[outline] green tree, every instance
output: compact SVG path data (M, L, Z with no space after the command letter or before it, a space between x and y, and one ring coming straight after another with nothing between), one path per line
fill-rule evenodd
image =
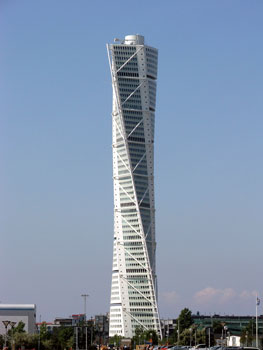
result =
M190 345L190 333L189 329L185 329L181 332L180 337L180 345L188 345L186 346Z
M0 334L0 348L3 348L4 343L4 339L3 335Z
M112 337L110 337L109 342L110 344L114 344L116 346L120 346L120 344L122 337L116 334Z
M196 332L196 344L206 344L206 335L205 328L201 328L203 329L197 329ZM212 336L211 337L211 345L213 345Z
M46 340L50 339L50 333L47 328L47 325L44 321L40 326L40 338L41 342Z
M180 332L181 333L186 329L190 328L190 327L193 323L192 314L191 310L187 309L189 308L184 308L181 312L178 318L176 324L177 322L177 330L179 326Z
M73 335L69 338L68 339L66 343L66 348L73 348L74 342L74 335Z
M222 322L221 322L217 320L213 320L212 326L214 334L221 334L222 332L223 326Z
M151 341L153 345L157 345L158 343L158 336L155 330L145 330L141 327L136 327L134 336L132 339L132 347L134 347L137 345L141 345L147 343Z
M38 335L34 334L33 335L31 334L20 332L16 332L18 333L14 334L14 341L16 346L21 348L23 346L28 349L38 348L37 347L38 339Z
M13 332L14 334L17 333L24 333L26 332L24 328L25 327L25 323L21 321L19 321L16 327L13 328ZM10 332L12 331L10 330L9 330Z
M153 330L148 330L144 332L145 340L149 342L150 340L152 343L152 345L158 345L158 335L155 330L151 329Z
M55 328L54 328L52 333L49 339L45 339L47 340L42 344L46 347L46 350L54 349L59 350L69 349L69 348L73 347L74 341L74 328L72 327L57 327ZM80 348L84 348L83 344L80 343L78 344Z
M38 335L36 334L27 334L28 336L27 341L28 341L27 345L29 349L36 349L38 344Z
M20 333L18 332L14 335L14 340L17 347L18 345L21 349L22 346L27 346L28 340L28 334L24 333Z
M144 334L143 334L144 332L143 327L136 327L135 332L135 334L133 338L132 339L132 344L138 345L140 344L144 344L145 339L144 338Z
M74 332L72 327L60 327L58 334L58 340L60 345L62 349L69 347L72 347L74 342L74 338L73 333Z
M180 345L183 345L188 346L191 344L192 346L196 344L205 344L206 342L206 335L205 328L201 329L199 329L195 326L193 325L189 328L184 330L180 335Z
M52 339L50 339L42 341L41 345L41 349L48 350L53 350L53 346Z
M180 313L176 321L176 325L173 333L169 338L169 343L176 343L182 345L187 342L188 334L189 332L189 342L190 340L190 331L183 334L184 331L189 329L192 326L193 331L195 328L194 324L193 326L192 312L188 308L184 308ZM180 335L180 339L178 341L178 334ZM188 345L190 344L186 344L184 345Z
M241 334L241 338L240 340L243 345L248 346L253 346L252 341L253 343L253 336L255 333L256 325L254 320L250 320L250 321L247 325L247 326L242 328Z
M25 325L25 323L21 321L20 320L16 327L14 327L8 330L7 335L7 343L11 348L11 344L14 340L14 337L16 333L26 333L24 329ZM1 349L1 345L0 347Z

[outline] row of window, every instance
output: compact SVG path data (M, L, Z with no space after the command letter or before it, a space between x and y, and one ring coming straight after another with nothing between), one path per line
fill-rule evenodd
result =
M142 110L141 105L141 103L139 101L135 104L129 103L129 99L125 104L125 108L130 108L134 110Z
M137 300L135 301L142 300L147 300L144 298L146 297L150 297L148 296L142 297L144 296L129 296L129 301L133 301ZM145 292L144 294L146 294Z
M120 64L121 62L121 64L126 62L127 61L127 57L116 55L115 56L115 63L118 64L116 63ZM128 65L138 66L137 59L136 57L132 58L127 64Z
M126 72L119 71L117 74L119 76L126 76L135 77L139 77L139 74L138 73L128 72L130 73Z
M113 49L115 50L128 51L132 52L133 51L135 52L136 51L136 47L132 46L124 45L117 44L119 45L113 45Z
M127 88L127 86L125 86L125 88L120 87L119 90L119 91L123 92L127 92L130 93L134 91L136 89L134 88L130 89L132 88ZM137 85L136 88L138 87Z
M139 85L140 84L140 80L136 79L132 79L123 77L120 77L119 80L119 86L125 85L126 86L135 86L135 87Z
M157 59L151 56L151 58L148 54L146 57L146 61L151 63L155 65L156 67L157 65Z
M157 60L158 59L158 55L157 51L156 51L149 49L146 48L146 57L151 57Z
M122 105L124 101L128 98L128 99L126 102L126 104L129 100L130 103L140 104L141 102L141 98L139 94L135 94L130 97L129 98L127 97L130 95L126 94L121 94L121 99Z
M122 71L120 71L116 74L119 75L119 73L124 72L138 72L138 67L130 67L128 64L124 66L121 70ZM121 68L117 66L116 68L118 69ZM120 65L121 67L121 64Z
M152 74L154 76L147 75L147 77L149 77L151 79L155 79L155 77L157 74L157 70L154 70L150 68L149 67L148 72Z
M129 254L125 253L125 260L126 262L133 261L134 261L135 257L131 257ZM145 257L136 257L136 260L140 261L142 263L146 262L145 261Z
M126 272L129 273L145 273L145 270L147 269L143 269L142 268L138 269L126 269ZM142 244L140 241L139 244ZM128 243L130 244L133 242Z
M136 286L136 289L141 290L145 289L149 289L149 287L148 280L144 282L148 284L139 285L141 286ZM133 290L134 292L134 289L132 287L128 286L128 290ZM139 283L141 284L141 280ZM133 284L135 284L134 281Z

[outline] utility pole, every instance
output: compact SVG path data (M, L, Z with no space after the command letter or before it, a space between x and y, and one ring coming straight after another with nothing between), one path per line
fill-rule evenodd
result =
M258 296L257 294L256 301L256 347L258 347L258 307L260 304L260 298L259 300Z
M84 313L85 317L84 315L85 319L85 349L87 350L88 346L87 348L87 324L86 309L86 300L88 296L89 298L89 295L87 294L83 294L80 296L84 298Z
M253 343L254 338L253 329L254 318L252 316L252 344L251 344L253 348L253 344L254 342Z
M38 342L38 350L40 350L41 342L40 334L41 326L41 316L40 314L39 323L39 327Z
M8 326L10 323L10 321L8 320L6 321L2 321L3 325L4 323L5 329L5 333L6 331L5 336L5 345L4 345L6 349L7 343L7 330Z
M169 344L169 318L167 321L167 328L166 332L167 338L167 347Z
M178 331L178 336L177 345L179 345L180 339L180 321L178 316L178 328L177 333Z
M76 350L78 350L79 349L78 344L78 325L75 327L76 331Z

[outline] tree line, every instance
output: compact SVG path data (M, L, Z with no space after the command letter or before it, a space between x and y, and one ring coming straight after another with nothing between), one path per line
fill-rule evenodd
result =
M8 331L7 335L0 335L0 348L4 348L5 343L10 350L13 346L16 350L23 349L53 350L59 350L70 349L75 346L76 338L76 334L74 334L74 328L77 327L70 326L62 327L64 326L53 327L52 331L49 331L46 323L42 323L39 330L38 334L30 334L26 332L24 328L25 324L21 321L13 329ZM91 324L87 323L87 333L84 323L83 323L78 326L78 348L83 349L85 348L86 340L86 334L87 338L88 348L91 350L95 350L96 346L92 344L92 339L94 339L98 336L97 331Z
M149 344L154 345L163 344L188 345L205 344L213 346L215 343L215 338L219 338L224 330L224 324L217 320L212 320L210 329L208 334L208 328L203 327L194 323L191 312L188 308L184 308L180 313L178 317L172 334L169 333L169 329L165 329L165 333L162 342L155 330L145 330L141 327L137 327L134 335L132 339L132 349L138 345ZM11 350L12 345L16 350L23 349L54 350L61 350L74 348L76 344L76 327L70 326L65 327L61 326L53 327L52 331L49 331L46 323L42 323L38 334L28 334L24 329L25 324L20 321L15 328L8 331L7 335L0 335L0 348L4 348L5 342ZM90 350L96 350L95 342L101 343L102 337L98 330L94 327L93 323L88 321L87 324L82 323L78 325L78 348L82 349L86 348L86 341ZM255 320L251 320L246 327L241 330L241 343L247 346L252 346L253 337L256 329ZM120 348L122 336L115 335L109 339L109 344Z
M156 330L145 330L141 327L136 328L134 337L132 339L132 349L137 345L149 344L154 345L161 345L170 344L186 346L193 346L199 344L204 344L212 346L216 344L216 339L223 337L227 336L224 326L226 324L218 320L211 320L211 327L205 327L201 324L199 325L194 322L191 310L184 308L180 313L178 317L172 334L170 334L169 327L164 327L164 333L162 341L160 339L155 331ZM255 320L251 320L246 327L241 328L241 343L246 346L252 346L253 336L255 336L255 328L256 330ZM122 337L117 335L116 335L110 339L110 344L120 346Z

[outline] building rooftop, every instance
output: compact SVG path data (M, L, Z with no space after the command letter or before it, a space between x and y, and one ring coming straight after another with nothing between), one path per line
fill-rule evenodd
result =
M34 304L1 304L0 302L0 310L27 310L31 309L29 310L34 310L36 309L36 305Z
M120 42L121 44L130 45L144 45L144 36L137 34L135 35L127 35L124 40L115 38L114 41L116 42Z

